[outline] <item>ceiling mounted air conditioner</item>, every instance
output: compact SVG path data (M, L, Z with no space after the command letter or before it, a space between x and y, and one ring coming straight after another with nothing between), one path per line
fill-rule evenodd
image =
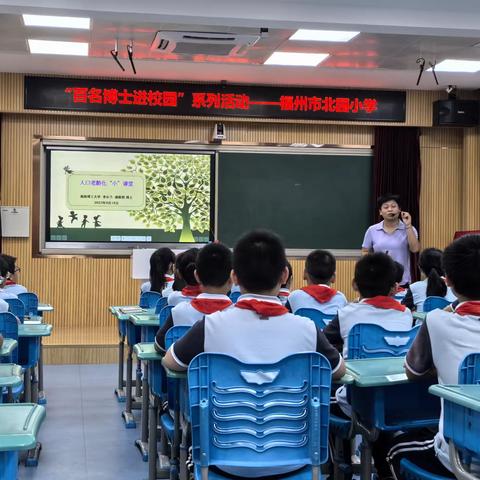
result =
M198 55L227 56L242 55L248 48L254 46L262 36L258 35L210 32L161 31L158 31L152 44L151 49L160 53L173 53L183 55Z

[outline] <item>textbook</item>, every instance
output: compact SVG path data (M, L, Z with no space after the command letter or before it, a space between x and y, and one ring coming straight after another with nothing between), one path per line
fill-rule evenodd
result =
M144 312L144 309L140 307L136 306L125 306L118 309L123 313L127 314L142 313Z

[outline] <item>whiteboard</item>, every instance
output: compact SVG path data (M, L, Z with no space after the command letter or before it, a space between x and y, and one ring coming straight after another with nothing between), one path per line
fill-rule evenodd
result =
M131 278L136 279L149 280L149 275L150 265L149 263L151 255L157 250L155 249L132 249L131 263L132 269ZM174 249L173 252L177 255L186 249Z
M1 221L2 237L29 237L29 207L17 206L1 206Z

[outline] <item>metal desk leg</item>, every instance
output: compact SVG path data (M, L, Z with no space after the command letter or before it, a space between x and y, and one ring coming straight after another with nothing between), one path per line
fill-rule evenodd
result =
M142 392L143 394L142 399L141 422L141 439L136 440L135 443L141 454L144 462L148 461L148 454L149 418L149 395L148 372L148 363L144 361L144 368L142 386Z
M361 458L361 471L360 475L362 480L371 480L372 470L372 452L371 445L366 436L362 436L362 442L360 446Z
M47 404L47 400L45 395L43 381L44 376L43 375L43 347L42 340L40 337L40 355L38 365L38 403L42 405L43 405Z
M25 371L24 376L24 393L25 403L31 403L32 401L32 394L31 373L31 368L27 368Z
M133 416L132 411L132 378L133 356L133 346L128 345L127 362L127 368L126 377L127 375L125 391L126 397L126 407L122 414L123 420L124 418L126 428L136 428L136 423Z
M135 399L139 402L142 396L142 374L141 361L137 360L136 374L135 385Z
M149 405L149 429L148 452L148 480L156 480L157 478L166 479L170 478L170 469L169 458L163 454L158 455L157 444L157 434L159 407L159 399L153 395Z
M114 392L117 398L118 402L122 403L126 401L124 386L125 382L124 381L124 356L125 336L120 335L118 355L119 360L118 367L118 383L117 387Z
M38 403L39 397L39 383L37 377L36 366L31 369L32 374L32 378L31 382L32 388L32 394L31 392L32 398L32 402L34 403Z

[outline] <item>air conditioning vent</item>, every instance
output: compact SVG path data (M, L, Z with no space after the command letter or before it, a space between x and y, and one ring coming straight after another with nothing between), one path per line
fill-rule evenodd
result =
M152 50L162 53L174 53L184 55L195 55L199 54L217 56L225 56L242 55L247 49L255 44L260 39L260 35L208 32L158 31L151 46Z

